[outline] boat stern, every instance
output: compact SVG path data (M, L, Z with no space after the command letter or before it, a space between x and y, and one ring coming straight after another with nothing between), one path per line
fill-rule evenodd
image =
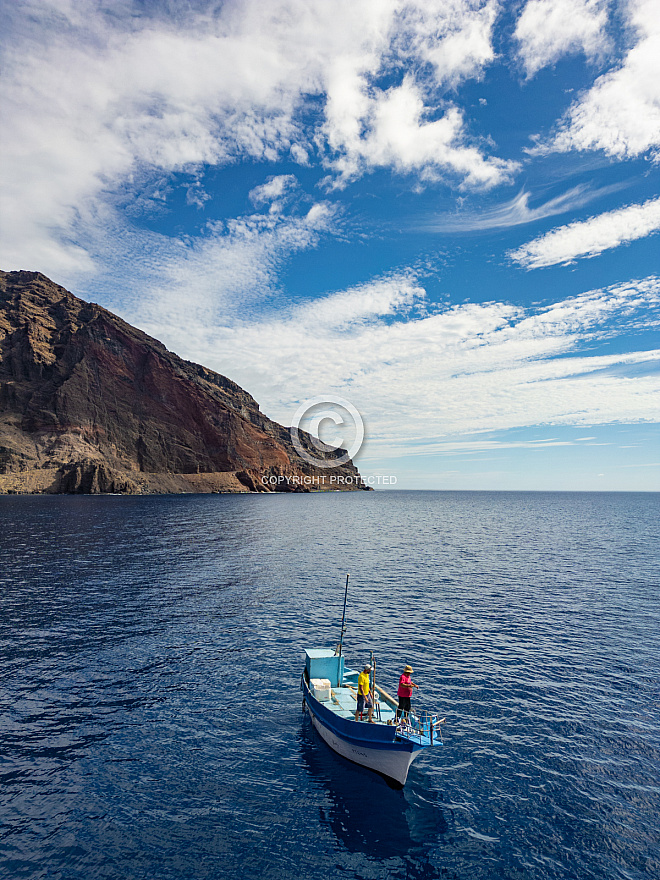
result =
M323 648L305 649L305 663L306 677L308 681L312 679L329 679L331 687L339 687L343 681L344 675L344 658L335 653L334 649Z

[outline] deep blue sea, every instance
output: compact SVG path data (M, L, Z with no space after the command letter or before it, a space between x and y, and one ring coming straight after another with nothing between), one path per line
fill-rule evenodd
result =
M5 497L0 500L0 870L3 879L138 880L409 878L511 878L659 878L660 872L660 495L654 494L371 492L316 495L116 497ZM377 776L338 757L320 740L302 711L299 684L304 648L333 646L338 640L346 572L351 574L344 653L354 667L376 652L380 684L393 691L404 662L413 664L421 689L413 704L445 714L444 745L427 751L413 764L405 790L393 791Z

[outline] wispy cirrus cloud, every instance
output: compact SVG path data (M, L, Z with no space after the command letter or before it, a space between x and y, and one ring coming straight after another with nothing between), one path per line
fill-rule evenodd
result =
M531 193L523 190L513 198L501 204L486 209L480 212L468 211L439 215L427 222L420 224L420 228L426 231L449 232L476 232L524 225L582 207L597 198L620 189L621 185L593 189L585 185L579 185L543 203L530 207Z
M154 312L158 324L145 327L180 353L226 373L255 395L269 415L287 425L300 401L325 393L341 395L358 407L367 422L369 441L378 452L427 444L436 449L451 436L540 425L588 425L657 420L660 350L599 354L588 351L599 341L660 326L660 279L654 277L591 291L540 307L525 308L504 302L472 303L446 308L432 308L426 301L423 287L412 273L394 273L367 284L296 306L288 306L247 317L236 313L213 327L193 326L173 312Z
M414 456L435 456L439 455L456 457L461 456L482 456L509 450L545 450L559 447L592 446L602 444L582 441L578 438L567 440L552 438L537 440L484 439L476 434L453 438L437 438L433 441L416 444L413 448ZM393 460L404 458L412 453L410 447L389 442L386 447L388 459ZM380 454L380 448L386 445L375 441L369 453L372 458Z
M101 242L95 246L106 262L115 272L95 277L84 292L91 299L102 298L129 321L147 329L158 338L177 325L188 326L185 332L206 338L210 328L243 319L277 306L281 299L277 275L294 253L315 248L322 236L334 232L337 220L336 207L327 202L316 202L300 214L288 215L277 212L257 213L218 223L209 224L204 235L192 240L143 233L131 243L129 255L103 252ZM128 263L126 277L118 281L116 275L118 257ZM133 261L130 254L141 250L153 254L151 261Z
M529 269L540 268L558 264L568 264L580 258L594 257L608 250L655 233L660 229L660 198L650 200L640 205L631 205L557 228L507 253L510 259Z

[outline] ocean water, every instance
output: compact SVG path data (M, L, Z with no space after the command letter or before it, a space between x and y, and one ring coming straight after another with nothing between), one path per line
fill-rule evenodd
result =
M0 505L0 877L58 880L204 880L214 878L333 878L516 878L656 878L660 876L660 496L653 494L470 493L378 492L319 495L124 497L4 497ZM445 714L444 745L425 751L413 765L404 791L391 791L379 777L336 756L318 737L301 709L299 682L305 647L333 646L338 639L345 573L351 573L345 653L354 666L376 651L380 684L393 690L404 662L413 664L421 689L414 702Z

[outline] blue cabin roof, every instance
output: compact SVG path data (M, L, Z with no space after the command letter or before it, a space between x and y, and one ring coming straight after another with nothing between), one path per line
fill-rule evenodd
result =
M329 679L332 687L338 687L342 682L344 674L344 658L337 655L333 649L329 648L314 648L305 650L306 658L306 669L310 679L312 678Z

